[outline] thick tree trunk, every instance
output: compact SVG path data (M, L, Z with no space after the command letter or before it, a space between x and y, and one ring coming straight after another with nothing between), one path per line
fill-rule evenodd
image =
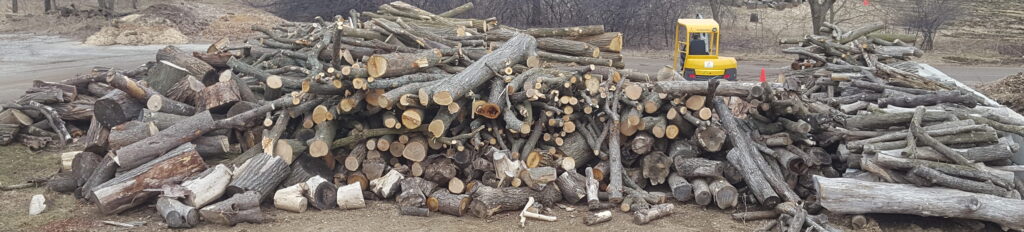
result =
M574 56L598 58L600 55L600 50L596 47L585 42L554 38L539 38L537 41L537 48L545 51Z
M106 182L114 177L117 170L117 165L113 160L111 156L104 156L103 158L89 176L87 181L76 191L76 197L86 199L94 203L97 203L92 199L96 199L94 196L93 191L96 187Z
M107 128L111 128L122 123L135 119L144 107L144 105L133 99L126 93L119 90L111 92L95 101L94 112L95 118L99 121L101 125Z
M289 168L287 163L279 156L272 156L264 153L256 156L250 159L237 170L235 175L226 190L228 194L237 194L249 191L256 191L261 197L260 202L270 197L280 182L287 178Z
M468 194L453 194L443 190L438 190L430 194L426 201L426 205L429 210L459 217L464 216L467 211L472 200Z
M474 215L481 218L488 218L494 214L506 211L519 210L527 203L529 197L533 197L539 202L545 205L550 205L562 199L562 194L554 187L545 187L542 191L538 191L523 187L516 188L512 187L500 188L494 188L487 186L479 186L473 194L473 199L470 205L470 212Z
M830 178L815 176L815 187L818 191L818 199L821 205L832 213L849 214L884 213L973 219L994 222L1009 229L1024 230L1023 212L1017 209L1024 208L1024 200L1019 200L942 188L923 188L910 185L885 183L869 182L846 178Z
M433 85L421 90L418 97L423 98L429 97L436 104L447 106L457 100L461 99L467 93L490 80L496 75L494 70L501 70L510 67L515 64L520 64L525 62L527 58L535 53L537 41L533 37L526 35L518 35L508 41L498 49L493 52L482 57L464 70L449 78L444 79Z
M225 109L230 106L239 101L241 101L241 97L239 93L239 87L234 81L219 82L200 91L195 100L198 108L206 110L218 110Z
M157 51L156 61L164 61L182 68L188 71L190 74L198 79L205 81L206 75L213 75L215 70L212 66L198 58L194 57L191 53L183 51L174 46L168 46ZM163 94L166 94L167 89L176 84L178 80L167 83L161 87L152 86L154 89ZM154 82L148 82L152 84Z
M134 168L157 157L157 156L182 144L187 143L208 131L214 128L214 122L209 111L204 111L190 117L181 123L177 124L159 132L154 135L127 146L120 148L113 152L114 158L122 170L129 170Z
M690 200L694 198L694 194L693 185L684 178L675 173L673 173L668 176L667 181L673 196L675 199L681 202L685 202Z
M148 199L156 196L159 193L144 190L160 188L164 185L176 184L188 177L205 169L206 165L195 149L194 145L187 143L174 149L159 157L126 172L98 186L93 189L93 200L99 207L101 212L108 214L118 213L144 203Z

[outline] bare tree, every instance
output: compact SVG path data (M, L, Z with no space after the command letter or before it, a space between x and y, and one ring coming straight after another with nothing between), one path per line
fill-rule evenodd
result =
M712 17L716 22L722 23L722 16L723 18L722 12L723 8L721 0L707 0L709 1L709 5L711 9Z
M821 33L820 29L826 21L826 19L832 9L834 4L835 4L836 0L806 0L810 7L812 23L812 32L816 34Z
M897 22L902 25L919 32L922 36L921 49L930 50L934 49L934 40L937 33L944 25L965 13L962 1L954 0L911 0L898 17L897 15Z
M12 13L18 13L19 8L18 1L19 0L12 0Z

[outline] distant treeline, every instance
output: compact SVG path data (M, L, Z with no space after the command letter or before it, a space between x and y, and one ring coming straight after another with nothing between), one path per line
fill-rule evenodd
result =
M426 10L439 13L468 2L473 2L476 8L458 17L481 18L496 17L501 24L524 28L529 27L553 27L583 25L605 25L608 31L624 32L626 47L655 48L667 46L672 38L674 20L681 17L691 17L700 11L695 7L706 9L705 1L689 0L405 0L405 2L418 6ZM348 15L349 10L364 11L374 11L380 5L394 0L269 0L268 3L252 3L257 7L263 8L286 19L296 21L308 21L319 15L327 20L335 15Z

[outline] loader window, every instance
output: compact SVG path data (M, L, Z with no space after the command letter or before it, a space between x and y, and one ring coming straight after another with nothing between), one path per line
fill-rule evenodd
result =
M689 45L690 46L689 55L708 55L708 41L704 33L692 33L690 37L691 37Z

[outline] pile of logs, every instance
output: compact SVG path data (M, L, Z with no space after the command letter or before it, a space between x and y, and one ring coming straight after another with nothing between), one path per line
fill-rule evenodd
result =
M829 151L837 161L832 166L838 170L845 170L841 179L817 177L813 180L820 205L831 212L843 214L888 213L965 218L994 222L1008 229L1021 229L1020 219L1023 215L1014 210L1004 210L986 207L1019 206L1024 185L1020 182L1022 168L1010 160L1020 147L1011 137L1024 135L1024 120L1001 114L996 106L985 105L983 100L966 89L920 76L908 60L920 56L920 51L899 41L886 41L864 36L879 29L882 25L871 25L849 31L828 24L824 30L831 32L831 36L809 36L799 41L791 41L801 46L783 50L800 56L790 72L786 73L788 88L801 89L801 97L834 107L833 117L842 118L842 126L827 129L820 134L824 141L836 141Z
M83 151L66 153L66 170L48 182L52 190L73 193L97 205L102 213L113 214L156 200L157 210L169 227L190 228L202 221L226 225L269 222L260 205L265 202L288 212L364 208L367 200L394 200L401 215L430 216L436 213L486 218L502 212L519 211L521 226L528 220L555 221L549 211L560 204L586 204L586 226L611 221L613 210L632 213L634 223L642 225L673 214L672 200L725 209L752 205L756 210L733 215L740 220L775 219L768 229L835 231L821 211L865 213L889 209L841 208L855 192L834 193L829 181L847 175L856 167L887 182L945 186L978 193L976 202L987 204L991 197L1018 197L1020 184L1002 170L982 166L1002 164L1017 145L999 138L1002 132L1019 133L1022 125L978 114L958 96L918 104L915 95L950 95L951 89L882 63L903 57L876 58L878 53L860 46L840 55L826 52L851 43L862 44L863 28L847 33L837 29L831 38L808 37L808 45L795 53L816 62L790 74L782 83L689 82L670 69L654 75L624 69L620 53L623 35L597 26L520 29L497 24L497 20L453 18L473 6L469 4L438 14L398 1L381 5L376 12L353 12L347 17L251 28L264 35L236 44L220 40L204 52L187 53L171 46L159 50L155 60L135 70L100 69L59 83L38 83L19 104L4 108L21 114L17 137L49 128L57 145L69 140L68 125L89 129L77 138ZM848 111L837 99L849 94L883 94L890 91L894 100L864 100L868 106ZM960 105L955 112L886 112L912 105ZM69 110L49 110L57 104L77 102L86 114L73 118ZM1020 226L988 214L955 215L939 214L995 221L1013 229ZM62 99L57 103L42 100L54 93ZM897 85L912 79L930 85ZM836 78L839 69L859 74ZM873 195L879 202L893 199Z

